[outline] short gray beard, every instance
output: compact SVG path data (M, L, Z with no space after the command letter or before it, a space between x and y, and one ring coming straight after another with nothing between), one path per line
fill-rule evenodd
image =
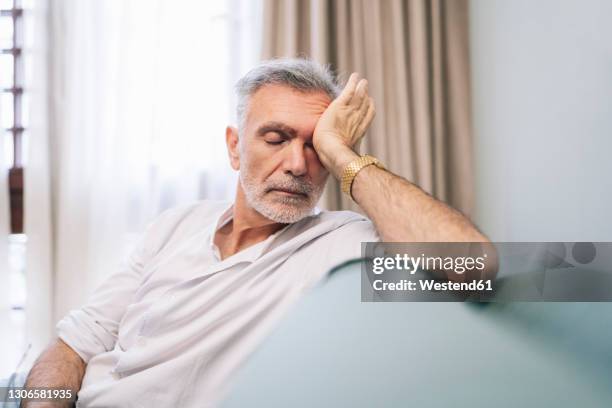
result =
M313 211L323 191L324 184L318 186L306 181L300 180L291 176L283 180L267 180L261 184L258 183L246 172L240 170L239 177L248 204L265 217L275 222L288 224L297 222L306 217L313 214ZM271 196L269 190L276 188L287 189L306 194L307 197L294 198L294 197Z

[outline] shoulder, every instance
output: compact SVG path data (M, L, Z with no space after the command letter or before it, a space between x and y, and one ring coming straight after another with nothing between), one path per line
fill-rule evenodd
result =
M335 236L357 233L357 236L346 236L350 238L364 238L373 239L375 234L375 229L370 219L363 215L352 211L322 211L319 215L322 221L332 222L338 225L330 233Z
M351 243L371 242L380 240L373 224L370 219L363 215L352 211L320 211L320 212L305 219L299 227L299 231L305 231L312 228L321 229L318 239L319 242L328 242L332 241L341 245L351 245Z
M323 219L332 220L339 220L347 222L352 222L359 221L368 220L368 218L361 214L351 211L346 210L338 211L333 211L323 210L317 215Z
M153 220L152 225L175 225L187 221L199 223L219 215L223 211L228 208L231 204L230 202L218 200L203 200L171 208L164 211Z

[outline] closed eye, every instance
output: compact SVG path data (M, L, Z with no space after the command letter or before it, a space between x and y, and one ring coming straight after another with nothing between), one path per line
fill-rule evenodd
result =
M264 140L267 144L272 145L279 145L283 143L284 141L288 139L288 136L281 131L279 130L271 130L266 133L264 137Z
M266 141L267 144L274 145L279 145L283 143L284 141L285 140L282 140L278 141Z

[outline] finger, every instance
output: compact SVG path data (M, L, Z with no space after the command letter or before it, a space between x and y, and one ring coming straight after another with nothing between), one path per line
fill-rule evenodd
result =
M338 98L341 103L349 104L354 95L356 87L358 82L359 76L356 72L352 73L343 90Z
M372 102L372 98L367 94L367 88L361 99L360 106L359 104L358 111L361 117L365 116L369 106Z
M364 78L359 81L356 87L356 89L350 103L355 106L359 107L365 102L367 94L368 85L368 81Z
M365 114L359 126L359 133L363 135L367 130L373 120L375 116L375 108L373 99L370 96L368 99L367 109Z
M354 111L355 113L355 117L360 125L364 120L366 116L368 110L371 103L371 99L366 93L365 95L362 99L361 105L357 108L356 107Z
M368 97L369 106L366 115L366 123L370 124L374 118L376 113L375 105L374 101L372 97Z

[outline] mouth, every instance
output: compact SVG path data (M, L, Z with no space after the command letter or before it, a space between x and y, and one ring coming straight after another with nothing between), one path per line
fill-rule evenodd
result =
M304 193L292 190L284 189L271 189L270 192L273 192L284 196L291 197L306 197L308 196Z

